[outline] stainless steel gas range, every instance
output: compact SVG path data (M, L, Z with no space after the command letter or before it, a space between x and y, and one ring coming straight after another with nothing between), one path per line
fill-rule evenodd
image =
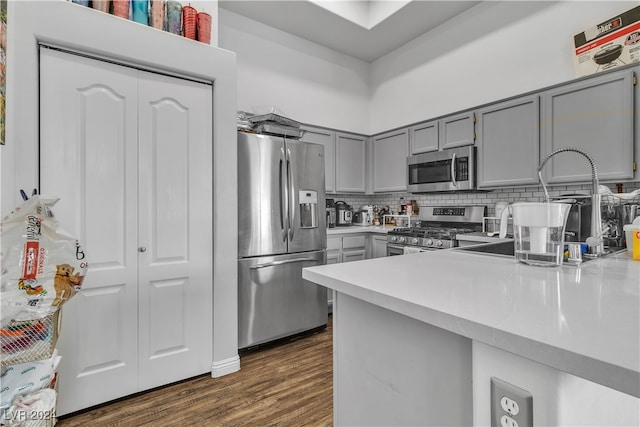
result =
M459 245L455 237L459 234L482 231L483 218L486 214L486 206L438 206L421 208L419 226L411 227L395 228L387 233L387 256L401 255L409 253L451 248Z

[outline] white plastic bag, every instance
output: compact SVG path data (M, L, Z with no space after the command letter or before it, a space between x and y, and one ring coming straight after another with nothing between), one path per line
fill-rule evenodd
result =
M81 287L87 268L87 264L84 252L77 240L59 226L51 208L59 199L38 195L34 195L3 218L0 227L0 233L2 257L0 289L2 296L2 325L10 317L15 318L16 314L26 308L46 314L54 311L77 292Z

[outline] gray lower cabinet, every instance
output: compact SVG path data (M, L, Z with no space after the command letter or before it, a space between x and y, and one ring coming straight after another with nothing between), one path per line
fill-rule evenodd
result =
M546 91L542 95L543 130L542 159L557 149L568 147L575 147L589 153L596 163L598 175L601 180L625 179L633 177L633 169L634 83L634 70L625 70L620 72L608 74L587 79ZM554 183L574 183L591 181L591 168L586 159L578 154L569 152L556 155L547 162L544 169L545 182Z
M439 120L439 149L443 149L471 145L475 145L475 111L470 111L446 117Z
M399 130L372 137L373 155L373 192L406 191L407 187L407 160L409 145L409 129Z
M367 138L363 136L352 134L336 133L336 192L351 192L364 193L366 189L366 144Z
M356 235L347 235L342 237L342 262L346 262L366 259L366 235L362 234Z
M334 234L327 236L327 264L331 264L386 256L386 244L387 238L386 234L378 234L366 232L367 233L354 233Z
M301 127L305 132L302 138L303 141L320 144L324 146L325 172L325 192L335 192L336 160L336 152L335 148L336 140L336 132L331 130L305 125Z
M516 99L486 107L478 110L477 133L478 188L491 188L506 187L538 183L537 169L540 161L539 156L540 133L539 128L540 119L539 96L535 95Z
M341 263L342 261L342 257L341 253L333 251L329 252L328 250L327 255L327 264L332 264Z
M370 253L369 258L377 258L386 256L386 252L387 238L386 234L372 234L368 237L370 237Z

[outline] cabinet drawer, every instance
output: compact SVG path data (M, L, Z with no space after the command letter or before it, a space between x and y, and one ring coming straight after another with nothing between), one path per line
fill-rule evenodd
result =
M365 236L350 236L346 237L343 237L343 240L342 245L343 249L348 249L365 248L366 243L365 240Z
M366 255L365 250L357 250L355 251L343 252L342 257L342 262L346 262L362 260L366 259Z
M334 250L340 250L341 248L341 242L342 238L340 237L328 237L327 240L327 251Z

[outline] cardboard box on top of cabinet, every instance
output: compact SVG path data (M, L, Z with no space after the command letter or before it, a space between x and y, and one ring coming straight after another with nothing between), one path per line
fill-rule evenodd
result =
M640 62L640 5L611 18L574 36L574 69L577 77L589 75L633 63Z

